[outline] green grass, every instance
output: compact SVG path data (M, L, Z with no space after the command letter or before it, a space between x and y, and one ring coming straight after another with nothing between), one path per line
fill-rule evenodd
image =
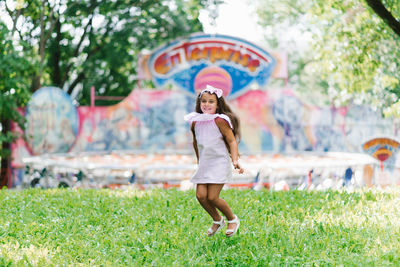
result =
M52 189L48 190L31 189L22 191L0 190L0 266L120 266L130 265L181 266L229 266L233 265L248 266L338 266L378 266L395 265L400 262L400 191L382 192L378 191L342 192L314 192L300 191L278 192L242 190L224 190L221 195L230 205L241 220L240 234L227 239L222 231L210 239L204 234L211 224L211 220L195 199L194 191L160 190L145 191Z

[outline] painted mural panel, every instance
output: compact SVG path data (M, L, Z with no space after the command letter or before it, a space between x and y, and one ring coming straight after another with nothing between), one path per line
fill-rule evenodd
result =
M273 115L270 99L267 92L259 90L251 90L245 94L231 101L232 108L239 116L241 123L241 129L242 137L241 142L239 145L241 151L248 152L273 151L280 146L284 133L282 129Z
M313 134L313 150L318 151L349 151L346 145L345 126L345 120L346 108L324 107L323 108L313 107L311 112L312 114L311 126Z
M79 113L81 124L81 129L75 146L73 151L104 151L133 149L146 150L181 149L187 149L188 140L187 127L186 123L182 119L187 110L192 109L193 98L176 91L162 91L158 90L150 91L146 91L134 90L125 100L115 106L107 107L79 107Z
M34 93L28 104L25 115L27 120L25 135L28 141L27 145L29 146L33 154L37 154L63 152L67 152L71 147L75 141L78 130L78 115L76 109L67 93L56 87L44 87Z

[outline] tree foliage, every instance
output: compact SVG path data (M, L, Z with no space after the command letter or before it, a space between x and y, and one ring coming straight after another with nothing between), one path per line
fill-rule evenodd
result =
M307 87L313 87L323 91L338 105L352 101L371 104L389 114L393 114L398 110L397 103L400 96L400 45L400 36L396 34L392 26L388 24L388 20L375 13L377 11L370 7L371 2L381 3L393 18L400 19L400 4L398 0L374 1L365 1L361 0L349 1L326 0L322 1L296 1L290 0L276 1L264 8L265 0L259 0L260 6L259 13L260 19L264 25L275 25L288 28L293 27L299 29L301 33L310 35L310 50L302 56L300 62L307 62L297 68L301 80L306 74L314 76L313 83L302 83L303 89Z
M71 0L49 1L37 0L25 1L19 0L14 7L3 4L13 22L12 27L18 38L30 44L30 48L34 55L33 59L39 66L37 74L31 81L32 92L44 85L58 86L74 96L79 92L77 99L82 104L89 104L90 87L94 86L98 95L126 96L136 85L136 63L139 52L144 48L151 49L158 45L174 38L202 30L202 26L198 18L199 10L206 7L212 2L205 0L192 0L156 1L152 0L130 1L121 0L109 1L83 0L79 1Z
M9 31L4 24L0 23L0 49L1 53L0 60L0 122L2 125L2 131L0 135L0 143L8 143L13 141L17 137L8 130L10 120L16 122L23 128L24 126L24 120L22 115L18 112L17 108L22 107L26 104L30 96L29 87L27 86L29 77L33 74L34 68L27 59L23 57L21 51L16 51L10 37ZM7 146L3 146L3 149L0 149L0 158L9 156L10 151Z

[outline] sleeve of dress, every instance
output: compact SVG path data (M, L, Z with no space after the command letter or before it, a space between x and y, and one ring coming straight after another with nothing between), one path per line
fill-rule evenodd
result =
M184 120L189 122L192 123L194 118L199 114L195 112L192 112L184 116Z
M227 121L231 129L233 129L233 127L230 119L229 116L228 116L224 114L217 114L217 117L221 118Z

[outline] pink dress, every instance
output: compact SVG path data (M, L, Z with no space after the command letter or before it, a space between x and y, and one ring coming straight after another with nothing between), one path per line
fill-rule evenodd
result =
M196 122L195 127L195 133L199 155L199 159L198 168L191 180L192 183L199 184L205 184L209 183L216 184L225 184L232 178L232 168L230 155L223 139L223 137L214 120L218 117L225 119L229 124L231 128L233 128L230 120L228 116L223 114L203 114L192 112L184 117L185 120L191 122Z

